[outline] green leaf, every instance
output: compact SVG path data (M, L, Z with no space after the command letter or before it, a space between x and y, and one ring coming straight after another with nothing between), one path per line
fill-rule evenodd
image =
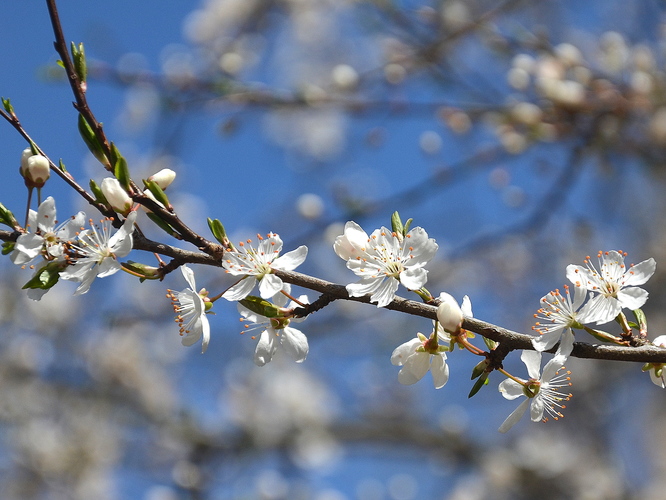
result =
M113 142L111 142L111 158L114 164L114 175L118 180L120 184L126 191L130 192L130 184L131 180L127 162Z
M173 208L169 201L168 197L158 184L151 180L143 180L144 184L149 190L153 195L157 201L161 203L167 210L172 211Z
M89 183L90 188L96 200L100 203L110 208L110 206L103 193L100 187L96 183L92 178Z
M479 391L483 386L488 384L488 373L484 372L478 379L471 390L468 396L468 398L470 398L477 394Z
M159 216L152 212L146 212L146 215L159 227L165 231L169 235L178 239L182 239L182 236L169 224L165 221L160 218Z
M161 277L160 269L153 266L148 265L130 260L126 262L121 263L122 268L128 270L133 274L142 276L140 279L142 282L147 279L152 280L160 279Z
M59 279L59 273L67 264L63 262L54 261L47 264L37 271L33 278L26 283L21 289L49 289L57 283Z
M489 365L489 361L488 359L484 359L475 366L472 372L471 380L472 380L480 376L485 372Z
M484 342L488 348L489 350L493 350L497 347L498 343L495 341L486 337L482 336Z
M647 319L645 314L641 309L637 309L632 311L636 319L641 336L647 336Z
M405 224L404 226L403 235L406 236L413 221L413 218L409 218Z
M90 125L82 114L78 114L78 129L81 136L89 149L96 159L102 163L106 168L110 167L109 159L106 157L101 144Z
M62 159L59 159L59 168L60 168L62 172L66 173L67 171L67 170L64 163Z
M266 317L269 318L276 318L283 317L283 315L279 308L273 304L259 297L253 296L250 295L238 302L251 311ZM256 279L252 276L249 276L244 279Z

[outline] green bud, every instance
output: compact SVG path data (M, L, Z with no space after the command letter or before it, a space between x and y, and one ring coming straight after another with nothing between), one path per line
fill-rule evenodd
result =
M472 380L480 376L485 372L489 365L489 361L488 359L484 359L476 365L473 369L471 379Z
M222 223L218 219L214 219L208 218L207 221L211 232L218 242L226 248L231 248L233 251L234 247L233 245L229 240L226 234L226 231Z
M14 228L19 226L18 222L11 211L5 207L1 202L0 204L0 223L4 224L13 229Z
M111 142L111 155L114 166L114 175L121 185L128 193L131 192L130 183L131 180L127 162L113 142Z
M280 308L273 304L259 297L253 296L248 296L238 302L251 311L268 318L284 318L284 314ZM252 276L245 279L254 279Z
M10 99L7 99L3 97L1 98L3 106L6 112L13 117L16 117L13 106L11 104Z
M100 163L104 165L107 170L111 170L111 165L103 150L101 143L95 134L92 128L82 114L78 114L78 129L80 134L90 151Z
M3 242L2 247L2 255L7 255L11 253L14 249L15 245L15 242L9 241L5 242Z
M85 56L84 46L83 43L79 43L78 49L74 42L71 42L71 51L73 59L75 70L78 76L81 83L85 84L87 79L87 66ZM82 87L85 93L85 85Z
M413 218L409 218L405 224L404 227L403 231L403 235L406 236L413 221Z
M478 379L471 390L468 396L468 398L470 398L474 396L483 386L488 384L488 379L489 373L485 372L478 378Z
M404 232L404 227L403 225L399 214L397 210L392 214L391 219L391 221L392 231L399 235L404 235L403 230Z

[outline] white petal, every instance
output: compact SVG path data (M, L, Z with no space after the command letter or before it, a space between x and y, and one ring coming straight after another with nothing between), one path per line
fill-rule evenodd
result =
M571 328L567 328L562 336L560 340L560 345L555 356L561 358L561 361L563 364L570 355L572 351L575 338L573 332ZM545 368L544 373L545 375Z
M194 274L193 270L191 269L186 265L182 265L180 268L183 276L189 286L190 290L196 291L195 277Z
M429 359L430 355L424 352L422 353L414 353L405 360L403 367L398 374L398 382L404 385L411 385L421 380L430 367Z
M395 294L397 290L399 285L399 281L394 278L388 278L383 281L376 291L371 297L371 302L376 302L378 307L384 307L391 303L395 297Z
M624 284L626 286L632 286L644 284L654 273L656 269L656 263L654 259L650 258L634 266L630 267L623 277L625 277Z
M535 379L539 379L540 374L541 356L541 352L531 351L525 350L521 355L521 359L525 364L527 368L528 372L530 378Z
M470 298L466 295L465 295L462 300L461 309L465 317L471 318L473 317L472 306Z
M248 296L254 287L256 283L256 279L252 276L248 276L239 282L228 289L222 296L224 299L231 301L238 301L243 299Z
M666 374L666 370L665 368L663 372L662 370L662 375L661 377L657 377L654 369L649 370L650 377L651 379L654 384L662 388L666 388L666 378L664 375Z
M359 282L346 285L346 289L350 296L355 297L360 297L372 293L380 287L384 277L379 277L375 278L362 278Z
M622 307L632 310L638 309L644 305L648 298L648 292L643 289L636 287L630 287L628 288L624 288L619 291L617 295L619 301Z
M290 357L291 357L298 363L303 362L306 358L309 351L309 347L307 337L300 331L294 328L287 327L282 330L281 343Z
M38 209L37 223L39 228L42 232L51 232L55 226L56 218L56 208L54 199L51 197L47 197L40 205Z
M507 378L499 384L498 389L502 394L505 399L512 400L525 395L523 390L524 386L514 380Z
M263 299L267 299L271 298L282 290L283 286L283 282L280 278L273 274L265 274L259 282L259 287L260 295Z
M280 270L290 271L294 269L304 262L307 256L308 250L306 246L302 245L296 249L286 253L273 261L271 265L272 268Z
M402 366L407 358L414 353L417 347L423 343L417 338L413 338L407 342L403 343L394 350L391 356L391 360L392 364L398 366Z
M543 398L538 395L532 399L530 410L530 417L533 422L538 422L543 419L544 407L544 402Z
M550 349L560 340L564 327L561 327L537 336L531 339L534 347L536 351L546 351Z
M424 286L427 281L427 271L422 268L409 268L400 273L400 281L407 289L412 290L417 290Z
M345 260L353 259L365 253L364 248L368 246L368 235L359 225L352 221L350 221L345 224L344 234L337 237L334 244L334 252L340 257Z
M439 389L445 385L448 381L449 377L449 368L446 361L445 353L433 355L430 367L430 370L432 374L435 389Z
M255 364L259 366L263 366L267 363L270 362L277 349L278 343L274 330L268 329L262 332L255 351L254 360Z
M512 412L502 424L499 428L499 432L504 433L508 431L512 427L521 419L527 408L529 403L529 399L526 399Z
M566 276L569 281L571 281L574 285L578 285L586 289L588 288L587 280L588 278L588 270L582 266L570 264L566 269Z
M202 325L202 335L203 339L202 344L202 354L205 353L208 347L210 339L210 327L208 319L205 314L200 316Z
M612 321L621 311L621 307L619 301L613 297L604 297L603 295L597 294L588 301L589 311L587 321L602 324Z

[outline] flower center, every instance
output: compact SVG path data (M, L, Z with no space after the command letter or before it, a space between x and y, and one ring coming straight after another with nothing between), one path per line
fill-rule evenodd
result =
M537 380L531 379L524 385L523 391L526 397L530 398L534 398L539 392L541 388L541 382Z

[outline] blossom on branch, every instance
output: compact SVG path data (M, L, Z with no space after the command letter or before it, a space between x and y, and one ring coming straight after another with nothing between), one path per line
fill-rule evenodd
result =
M442 387L449 381L449 369L446 363L448 346L443 345L438 342L449 342L446 338L432 333L429 339L421 333L417 333L417 338L412 339L398 346L391 355L391 361L393 365L402 366L398 374L398 381L404 385L411 385L422 379L429 370L432 374L434 386L437 390Z
M559 410L567 407L561 403L568 401L572 395L560 392L559 388L571 386L568 372L558 375L559 371L566 360L566 356L557 355L546 364L540 376L541 352L524 350L521 355L521 360L525 363L530 378L526 380L508 378L499 384L499 390L506 399L512 400L522 396L528 397L507 418L499 428L499 432L505 433L519 421L529 406L532 422L547 421L549 416L556 420L564 416Z
M418 226L403 236L384 227L374 231L370 236L355 222L349 221L345 226L343 235L338 236L334 243L334 249L337 255L347 261L347 268L353 271L356 275L361 277L360 281L346 286L347 291L351 297L359 297L370 294L370 300L379 307L386 307L393 299L400 283L410 290L419 290L427 282L427 271L423 268L433 257L439 247L433 238L428 238L427 232Z
M111 236L112 227L110 219L106 219L101 222L101 229L91 224L91 229L83 231L78 235L77 244L70 244L68 252L69 266L59 273L63 279L81 282L74 295L84 294L88 291L95 277L104 277L114 274L122 268L117 259L127 256L132 249L134 225L136 217L136 212L131 212L121 227Z
M240 242L240 251L226 250L221 264L227 272L235 276L243 276L243 279L226 291L222 296L229 301L239 301L248 296L258 280L260 296L265 299L271 298L282 291L285 285L281 279L273 274L273 270L280 270L289 271L293 270L306 260L308 249L303 245L281 256L279 256L283 243L281 239L276 233L269 233L266 238L259 236L259 243L256 249L252 246L252 242L248 239L246 243Z
M268 317L253 311L239 302L237 306L242 321L248 321L255 324L254 326L246 324L243 334L253 329L262 328L254 356L254 363L258 366L263 366L272 360L279 346L282 346L289 356L299 363L305 360L309 351L308 338L299 330L288 325L293 322L302 322L305 318L286 317L279 315L276 308L276 316ZM298 298L300 303L308 303L307 295L303 295ZM297 303L292 301L289 305L288 309L299 307Z
M179 325L179 330L182 337L182 344L186 346L191 346L203 338L202 343L202 355L207 350L210 339L210 326L206 314L212 306L212 302L207 297L208 293L204 288L197 293L196 288L194 273L186 264L180 267L184 278L190 287L180 291L167 290L167 297L171 299L176 316L175 320Z
M540 302L542 306L534 316L539 320L532 328L541 335L532 339L532 344L537 351L547 351L560 341L559 353L568 357L573 348L574 336L572 328L581 328L583 323L587 322L590 311L590 303L582 306L588 294L586 288L575 286L574 291L574 297L573 302L570 296L569 288L566 284L564 296L557 290L551 292L542 298Z
M637 286L644 284L654 273L656 269L656 263L653 257L627 269L624 262L625 253L616 251L598 253L599 271L592 264L588 256L585 260L585 266L571 265L567 266L567 278L574 284L591 292L593 296L588 303L589 311L587 321L599 324L607 323L617 317L623 308L634 310L643 306L648 297L648 292Z
M35 232L23 233L18 237L10 258L15 265L25 265L41 255L48 260L57 260L64 259L64 244L68 241L74 239L77 233L85 221L85 212L80 212L75 216L57 226L55 201L52 197L48 197L40 205L37 212L30 210L28 224Z

